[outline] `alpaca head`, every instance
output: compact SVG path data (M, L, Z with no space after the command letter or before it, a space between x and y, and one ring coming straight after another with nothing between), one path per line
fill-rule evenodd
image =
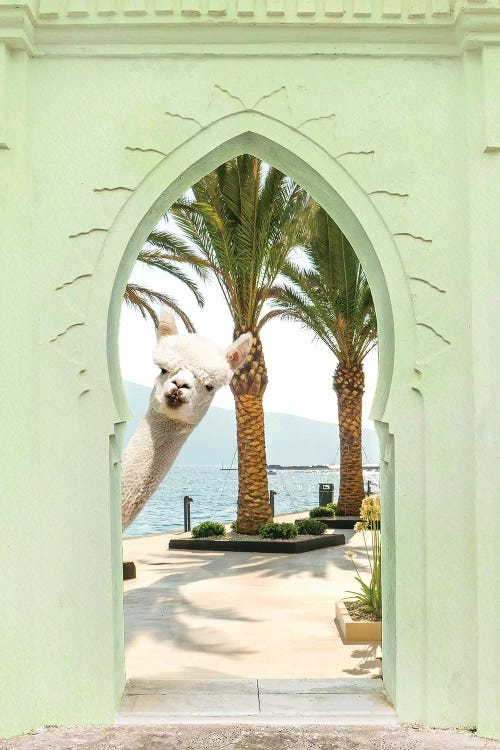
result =
M225 350L210 340L196 334L179 334L172 313L165 306L161 311L156 343L153 353L153 358L160 371L155 381L151 397L151 408L156 412L172 419L189 424L197 424L206 412L217 390L229 383L234 372L244 364L252 344L252 335L246 332Z

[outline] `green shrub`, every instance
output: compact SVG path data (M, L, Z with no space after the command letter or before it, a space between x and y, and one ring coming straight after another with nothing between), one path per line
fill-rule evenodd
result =
M300 519L295 522L299 534L304 535L322 535L326 531L327 525L319 520L313 519Z
M232 521L230 525L231 530L236 533L237 533L237 521Z
M362 521L355 525L355 531L361 531L363 535L365 548L368 554L368 562L370 567L371 579L369 585L362 578L355 560L355 553L351 551L346 552L346 557L351 558L356 574L355 579L361 589L356 592L350 590L356 603L364 608L379 620L382 618L381 573L381 543L380 520L380 496L370 496L363 499L360 512ZM366 539L369 533L371 538Z
M225 535L225 528L223 524L217 522L211 521L205 521L196 526L192 530L192 534L193 538L200 538L214 536L221 536Z
M325 517L331 517L335 516L337 505L336 503L331 503L324 506L319 506L312 508L309 512L310 518Z
M259 532L261 536L265 538L282 539L288 539L296 537L298 533L296 525L292 523L275 523L271 522L263 525Z

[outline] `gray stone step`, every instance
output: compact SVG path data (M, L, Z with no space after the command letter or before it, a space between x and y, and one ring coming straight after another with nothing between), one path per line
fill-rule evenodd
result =
M222 724L274 724L391 725L397 723L395 711L386 699L381 679L297 679L269 679L131 680L127 685L126 693L116 720L116 725L217 723Z

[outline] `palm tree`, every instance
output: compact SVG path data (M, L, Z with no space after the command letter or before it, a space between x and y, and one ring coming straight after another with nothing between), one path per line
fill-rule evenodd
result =
M174 298L168 294L154 290L138 284L129 282L126 287L124 294L125 303L138 310L145 319L149 316L155 326L158 327L158 317L153 304L166 305L176 313L184 324L188 332L195 332L194 326L190 319ZM179 267L178 262L182 255L180 251L178 256L172 257L161 248L153 244L162 238L163 232L155 229L151 234L146 245L142 249L138 256L137 261L142 263L151 268L157 268L184 283L191 290L200 308L204 303L204 299L195 282ZM191 266L203 279L206 275L204 269L191 263ZM183 257L183 261L189 263L189 255Z
M233 320L235 339L246 331L253 334L253 345L246 363L232 378L231 387L236 406L239 481L237 527L239 532L254 534L272 517L269 503L264 424L263 397L268 380L260 333L265 320L263 309L268 299L274 294L276 281L293 247L302 241L306 223L305 216L310 200L299 186L276 169L245 153L223 164L194 185L189 193L173 204L169 213L182 233L166 232L162 237L148 238L152 246L186 262L198 263L201 269L212 273L219 285Z
M377 344L376 316L370 288L360 263L352 247L337 225L320 206L316 205L310 228L310 234L305 243L306 267L301 267L296 263L288 262L283 270L287 281L276 293L268 318L277 316L301 322L326 344L338 362L333 379L333 387L337 395L340 448L340 484L337 514L358 515L364 494L362 463L362 398L364 390L363 360Z

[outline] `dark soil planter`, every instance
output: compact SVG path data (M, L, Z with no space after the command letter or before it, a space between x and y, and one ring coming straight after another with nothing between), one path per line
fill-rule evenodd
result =
M328 528L353 529L355 524L361 521L361 518L358 516L346 516L344 517L315 517L314 521L315 520L320 521L326 524Z
M123 580L131 580L136 578L136 568L135 563L130 561L126 562L124 560L123 565Z
M329 534L300 540L280 540L266 541L258 539L252 540L220 540L204 538L198 539L171 539L169 543L169 549L174 549L209 551L261 552L296 554L323 548L345 544L345 536L341 534Z

